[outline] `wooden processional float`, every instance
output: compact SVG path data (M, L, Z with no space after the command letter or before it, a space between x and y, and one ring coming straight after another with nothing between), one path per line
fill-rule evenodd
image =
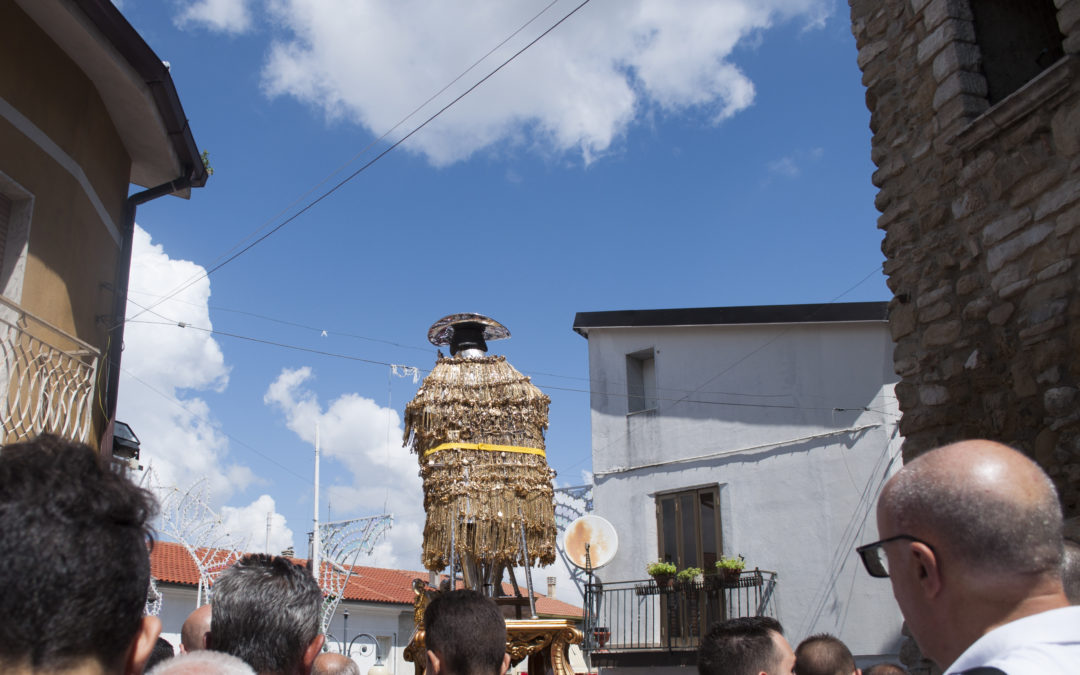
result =
M552 481L554 473L547 465L544 440L550 399L501 356L487 356L487 342L510 337L507 327L480 314L453 314L436 321L427 334L431 344L449 347L450 357L440 354L434 367L405 409L405 444L417 455L423 484L426 519L421 559L426 569L437 574L448 568L451 582L475 590L514 610L507 621L508 651L514 664L529 656L529 673L552 670L558 675L569 675L572 671L567 660L567 645L581 642L582 635L570 621L537 619L532 591L531 566L554 563L556 530ZM414 662L418 675L424 668L422 617L429 595L437 591L416 580L416 632L404 656ZM528 598L522 598L513 567L524 567ZM504 570L508 574L516 596L505 597L502 584ZM528 606L531 618L521 619L522 606Z

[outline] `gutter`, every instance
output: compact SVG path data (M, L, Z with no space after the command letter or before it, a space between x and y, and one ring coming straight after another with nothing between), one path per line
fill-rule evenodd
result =
M181 176L167 183L130 195L125 202L121 236L121 249L116 271L114 286L114 304L109 339L109 348L106 360L108 370L106 388L107 399L105 412L106 426L101 443L101 451L111 455L112 447L112 431L117 407L121 357L123 349L123 343L136 211L137 206L163 196L190 189L192 182L190 176Z
M168 193L181 192L193 187L203 187L207 181L208 174L192 134L169 69L110 0L74 0L76 4L88 19L131 67L148 88L174 152L185 174L171 183L187 178L190 182L182 188ZM161 186L146 191L159 190Z
M192 187L203 187L208 180L208 173L193 136L168 67L145 41L110 0L71 0L146 85L162 124L181 172L175 179L131 195L125 201L121 234L121 248L115 275L113 312L109 330L109 345L106 360L107 375L106 386L105 428L101 440L101 452L111 454L113 424L117 412L118 389L136 211L139 205L166 195L176 194L187 198Z

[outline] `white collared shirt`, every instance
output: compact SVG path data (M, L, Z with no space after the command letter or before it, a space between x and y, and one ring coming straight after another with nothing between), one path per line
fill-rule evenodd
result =
M1074 675L1080 673L1080 605L1051 610L1013 621L988 632L967 648L951 666L945 670L946 675L957 675L975 667L986 666L998 668L1008 675Z

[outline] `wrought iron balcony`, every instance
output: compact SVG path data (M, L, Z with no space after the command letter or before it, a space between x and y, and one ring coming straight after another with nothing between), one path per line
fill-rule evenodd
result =
M47 431L83 442L87 441L90 433L94 387L100 356L99 350L0 296L0 418L6 443L27 439Z
M648 664L654 665L682 663L688 665L696 662L696 651L710 626L717 621L746 616L776 616L776 572L754 569L729 578L709 574L697 582L671 581L667 583L648 580L602 583L596 582L586 585L586 624L584 650L590 655L593 666L648 665L640 658L647 653L664 653L670 658L651 659Z

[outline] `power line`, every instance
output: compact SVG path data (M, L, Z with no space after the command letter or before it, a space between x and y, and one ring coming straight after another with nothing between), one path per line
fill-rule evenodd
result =
M369 341L422 352L430 354L432 349L408 345L384 339L358 335L336 330L332 330L243 310L206 305L210 309L249 316L270 322L296 327L314 332ZM736 396L752 398L782 398L791 396L791 393L754 393L692 389L685 389L670 387L657 387L657 392L665 392L727 396ZM591 385L603 384L617 387L628 383L618 380L594 380L588 377L565 375L533 370L523 371L531 377L540 376L587 382ZM163 319L170 325L183 323L185 327L191 326L190 322L179 321L163 315L129 298L129 302L143 310ZM546 388L577 392L590 392L582 389L544 385ZM172 301L199 307L205 306L172 297ZM137 321L134 317L128 322L158 325L160 322ZM616 392L592 392L615 396L627 396ZM141 292L132 291L132 293L157 297L163 296ZM680 401L675 398L659 398L663 401ZM818 398L825 398L815 394L801 394ZM870 411L881 412L870 408L865 409ZM687 402L703 402L691 400Z
M734 362L723 370L707 380L696 389L687 394L686 398L698 392L706 386L762 350L795 328L789 327L780 331L775 335ZM880 268L876 267L860 280L833 298L813 312L811 316L822 310L825 306L833 304L846 295L864 283L876 273L880 273ZM605 450L618 442L623 442L627 437L630 431L625 431L617 438L610 439L599 451ZM567 467L563 470L572 469L592 459L598 450L594 449L590 455ZM894 416L898 418L902 416L878 410L874 410L880 414ZM684 399L679 399L666 408L670 409Z
M277 225L222 261L215 264L201 275L183 284L153 306L160 304L170 297L181 292L200 280L209 276L226 265L230 263L268 238L327 198L402 144L488 80L523 53L562 24L592 0L583 0L577 6L544 31L459 95L426 119L423 122L331 188Z
M209 265L213 265L234 251L245 242L263 230L271 223L288 211L366 153L373 147L385 139L395 130L455 84L482 62L503 46L550 9L558 0L552 0L551 2L507 37L470 65L456 77L403 117L381 135L370 142L352 157L261 224L261 225L231 248L213 260ZM197 275L188 280L191 284L204 277Z
M295 327L315 332L390 345L404 349L419 351L430 354L433 349L414 346L383 339L360 335L334 329L328 329L261 314L250 311L191 302L171 297L171 301L198 307L204 306L213 311L232 313L248 316L269 322ZM129 298L129 302L137 306L145 312L149 312L161 317L162 315L141 304L134 301ZM130 290L128 294L147 295L158 298L164 298L165 296ZM135 317L127 321L134 321Z
M403 365L345 354L295 345L272 340L192 325L184 322L132 320L131 323L168 326L191 329L221 336L323 356L387 367L399 366ZM840 412L877 412L884 415L893 415L887 412L864 407L839 407L805 406L715 401L682 398L675 399L659 398L655 400L675 403L682 402L721 406ZM545 385L543 389L589 394L595 393L627 399L630 395L624 392L596 392L586 389L552 386ZM423 373L429 373L430 369L414 366L409 366ZM162 316L151 310L156 316Z
M191 410L180 401L158 389L121 366L121 371L144 386L195 418L210 426L215 426L210 420ZM263 452L227 433L217 429L224 435L241 446L249 450L265 460L277 466L288 473L305 482L310 481L310 476L302 476Z

